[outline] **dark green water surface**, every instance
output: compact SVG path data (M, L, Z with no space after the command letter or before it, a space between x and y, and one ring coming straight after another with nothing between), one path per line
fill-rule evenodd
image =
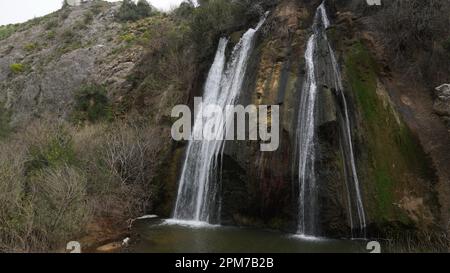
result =
M336 240L321 238L314 238L304 237L278 232L247 228L215 226L192 222L177 222L170 220L152 220L150 221L140 221L134 226L134 231L138 237L133 239L134 243L126 250L131 252L148 253L311 253L322 253L320 252L332 253L365 252L363 242L351 240Z

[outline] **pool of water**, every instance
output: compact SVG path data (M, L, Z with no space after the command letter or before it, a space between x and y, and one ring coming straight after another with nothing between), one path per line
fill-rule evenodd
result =
M198 222L189 222L169 220L138 221L134 227L134 233L138 235L133 241L135 242L126 250L131 252L148 253L323 253L341 253L364 252L364 243L360 241L350 240L338 240L322 238L306 237L272 231L248 228L216 226Z

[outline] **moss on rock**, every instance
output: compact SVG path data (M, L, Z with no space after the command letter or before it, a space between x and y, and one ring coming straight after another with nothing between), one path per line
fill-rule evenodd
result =
M416 138L398 115L388 95L384 94L383 87L377 75L378 67L371 54L362 42L358 41L349 47L345 54L345 70L348 83L352 91L349 95L355 98L358 118L360 139L363 159L359 164L361 172L365 174L362 178L370 222L379 223L389 221L398 221L408 225L412 219L401 206L402 199L408 196L424 196L428 202L426 206L435 206L432 202L434 193L429 193L429 185L434 181L428 159ZM425 219L418 219L419 223Z

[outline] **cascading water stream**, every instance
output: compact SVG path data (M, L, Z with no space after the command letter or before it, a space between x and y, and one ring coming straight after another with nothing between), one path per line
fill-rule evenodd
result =
M306 77L301 96L299 115L297 134L299 154L299 181L300 185L299 208L299 221L298 232L302 234L314 234L317 196L314 166L315 151L314 147L315 129L315 116L317 92L317 86L315 73L314 56L316 44L316 36L314 33L309 39L305 55L306 67Z
M354 189L356 198L356 202L357 212L359 224L359 230L365 233L366 221L365 217L365 213L360 190L360 186L359 179L357 174L354 154L352 137L350 125L349 111L348 110L347 101L344 92L340 70L336 59L335 54L331 46L327 41L334 73L335 85L335 89L339 94L341 98L343 111L344 121L342 122L344 125L343 131L344 129L345 142L347 151L346 156L350 161L351 176L354 184ZM353 224L352 213L348 213L350 218L352 232L354 228Z
M224 121L234 117L215 115L208 105L216 105L223 109L228 105L234 105L238 99L244 81L248 60L251 54L255 35L266 19L267 13L260 21L256 28L249 29L242 37L239 42L234 48L229 62L225 66L225 53L228 42L225 38L220 39L214 62L210 69L204 88L202 111L196 115L193 130L194 139L189 142L182 172L180 179L177 199L174 212L174 219L211 223L219 220L220 197L219 190L219 178L218 170L222 159L226 130ZM203 124L213 124L217 129L213 138L219 140L199 140L203 134Z
M307 48L305 53L306 69L306 78L302 89L297 126L298 173L299 187L299 198L298 233L305 235L317 235L318 207L318 189L315 170L316 147L316 117L318 109L318 99L317 70L315 58L318 50L318 41L324 41L328 50L333 72L333 83L336 94L340 98L343 118L340 123L344 139L343 144L344 156L349 162L353 191L347 184L347 192L349 205L349 219L352 232L354 228L354 224L351 198L355 195L356 213L358 220L358 227L360 231L364 232L366 224L365 215L356 168L353 147L348 109L343 87L340 71L335 54L327 38L326 29L331 25L323 2L316 10L313 26L313 33L308 41Z

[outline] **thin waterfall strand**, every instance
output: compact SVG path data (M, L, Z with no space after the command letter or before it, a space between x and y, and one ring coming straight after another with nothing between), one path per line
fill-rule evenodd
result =
M315 61L318 39L323 39L327 45L333 70L334 83L334 87L341 99L344 119L342 123L345 141L345 147L349 150L345 153L349 158L351 175L355 190L357 214L359 223L359 229L364 232L366 224L365 214L360 189L359 181L356 169L347 103L344 92L340 71L335 54L329 42L326 33L326 29L330 26L330 22L323 2L316 10L313 26L313 33L308 41L307 48L305 53L306 69L306 78L302 89L296 134L298 155L298 172L299 188L298 233L306 235L316 235L316 225L318 213L318 192L317 183L315 175L315 160L316 154L315 146L316 128L317 94L318 90L317 86ZM351 194L348 186L346 183L349 211L349 218L352 231L354 230L351 202Z
M263 24L267 16L267 12L255 29L249 29L234 48L229 62L225 67L225 52L228 40L221 38L214 62L211 68L205 85L203 103L203 114L196 117L193 132L194 136L203 136L203 124L213 124L217 127L215 139L222 140L191 140L188 146L179 185L178 194L174 214L174 219L208 222L218 221L220 208L220 198L218 181L219 177L218 171L221 167L220 161L223 155L224 141L226 132L225 121L231 118L227 116L223 120L220 115L216 115L208 110L208 105L217 105L223 109L228 105L234 105L239 97L243 84L247 66L253 45L253 41L256 33Z

